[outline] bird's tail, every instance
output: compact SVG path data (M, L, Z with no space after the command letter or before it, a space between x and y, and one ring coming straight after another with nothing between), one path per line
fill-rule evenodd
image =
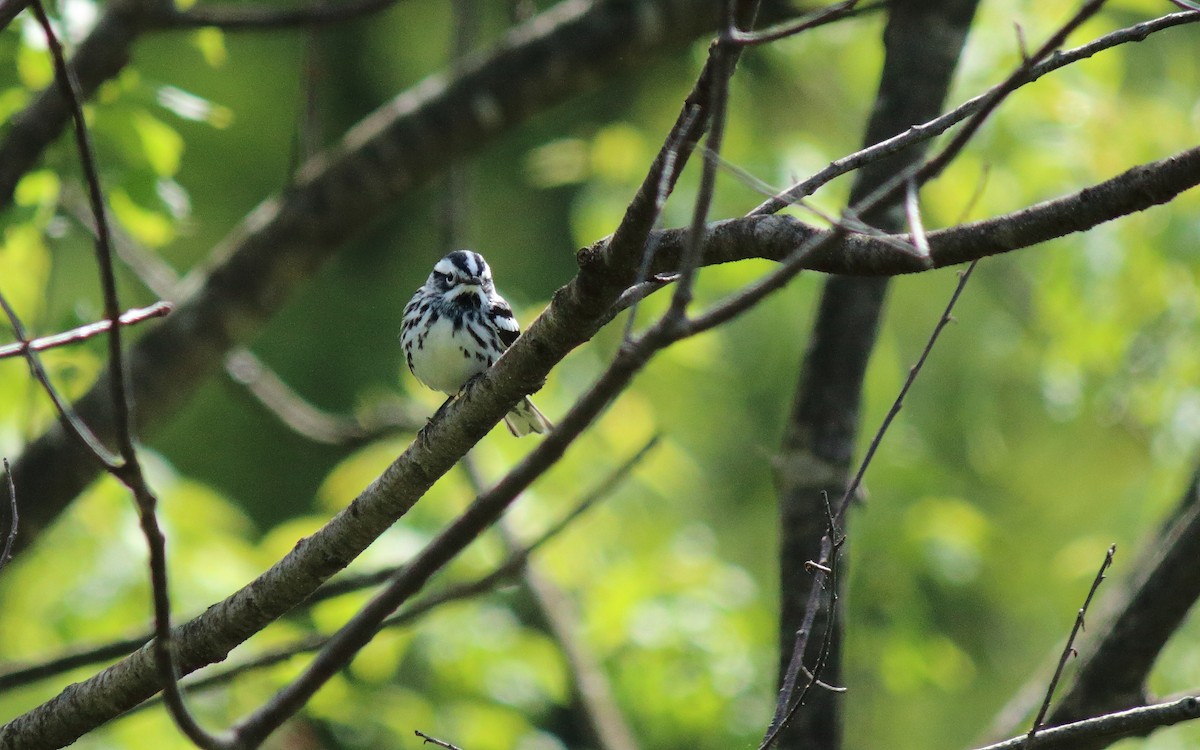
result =
M519 437L532 433L541 434L552 428L552 424L537 408L527 396L513 408L506 416L504 421L509 430L514 436Z

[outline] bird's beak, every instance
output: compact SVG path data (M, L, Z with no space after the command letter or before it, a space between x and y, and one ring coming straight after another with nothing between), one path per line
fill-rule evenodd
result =
M477 294L481 291L482 287L481 279L472 277L460 281L452 292L452 297L456 297L464 295L468 295Z

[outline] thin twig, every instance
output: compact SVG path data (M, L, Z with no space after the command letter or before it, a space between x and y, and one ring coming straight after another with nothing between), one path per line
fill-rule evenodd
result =
M1085 616L1094 596L1105 577L1106 572L1112 564L1116 549L1116 544L1112 544L1108 549L1105 557L1094 579L1084 602L1077 613L1073 627L1062 652L1057 666L1048 686L1042 704L1026 737L1027 743L1032 741L1042 727L1050 707L1057 686L1069 659L1077 654L1074 647L1075 640L1085 626Z
M885 3L875 3L862 8L857 7L859 0L847 0L813 12L787 23L758 32L744 32L734 29L728 38L731 43L747 46L759 45L777 41L797 35L801 33L848 17L852 17L879 10L885 7Z
M202 749L221 750L230 746L229 741L210 734L199 725L184 704L178 681L171 644L170 605L165 540L156 515L157 501L142 472L134 442L130 386L121 343L120 306L116 284L112 245L101 182L82 107L82 97L63 50L40 0L31 0L30 5L45 35L53 62L56 82L70 111L96 233L95 247L106 316L110 324L107 332L110 390L116 440L122 463L105 467L131 491L138 509L140 524L148 546L155 634L154 647L155 662L172 718L183 733Z
M672 190L686 157L682 158L687 136L699 122L702 111L701 106L686 104L679 123L669 135L663 149L663 164L654 196L655 213L660 215ZM613 307L613 317L627 305L631 310L626 319L623 340L628 342L633 335L639 302L647 295L665 285L648 278L658 244L653 237L645 243L640 264L634 282ZM711 65L711 56L697 82L707 80L706 73ZM672 280L678 280L678 274L672 274ZM637 293L632 290L644 290L644 293Z
M826 564L810 562L813 570L819 571L825 579L820 588L814 583L801 627L798 631L790 662L780 689L780 696L773 719L757 750L769 750L788 726L804 702L806 696L813 687L820 687L835 692L845 692L846 688L828 685L819 679L828 661L832 647L834 628L826 627L823 632L822 641L814 666L810 671L803 662L808 640L815 625L815 617L820 608L821 590L829 590L829 608L831 612L837 605L838 580L837 576L841 550L846 538L837 531L837 520L833 515L829 505L828 496L824 495L827 513L827 529L822 541L822 557ZM804 686L797 694L795 689L800 676L807 678Z
M710 105L707 147L702 165L702 172L693 210L691 225L677 271L679 277L667 315L672 321L683 321L692 298L694 281L701 264L703 240L706 233L707 218L715 192L715 183L719 165L715 156L720 154L726 120L729 83L741 51L740 47L729 44L730 35L736 30L732 7L728 7L720 36L710 47L709 56L712 73L708 80ZM757 3L751 3L756 10Z
M1009 81L1005 81L978 95L933 120L911 127L902 133L834 161L818 172L763 203L746 215L751 216L775 213L802 198L812 194L822 186L840 176L891 155L911 145L931 139L979 112ZM1053 53L1043 60L1035 60L1023 73L1021 85L1031 83L1049 73L1090 57L1102 51L1125 44L1142 41L1152 34L1180 25L1200 22L1200 12L1189 11L1175 13L1130 26L1099 37L1086 44L1065 51Z
M979 261L973 261L964 271L960 272L958 282L952 295L926 343L915 365L911 368L901 389L880 426L873 437L853 478L834 510L835 518L840 519L845 513L852 499L858 491L864 476L890 425L902 409L904 399L920 374L942 332L953 320L952 313Z
M774 717L759 748L765 750L773 744L788 721L802 701L803 695L818 680L828 646L827 642L823 641L818 664L811 671L812 677L798 698L793 697L817 614L821 608L822 592L828 586L836 570L837 554L844 540L837 534L837 525L858 488L875 453L892 422L901 409L904 398L920 373L941 333L953 318L951 314L976 264L974 261L960 276L958 283L942 315L935 326L917 362L910 370L906 380L885 418L876 432L854 476L836 507L829 508L829 529L822 539L819 557L812 565L813 581L801 626L797 631L790 662L777 701ZM825 629L826 641L832 629Z
M601 750L635 750L638 746L628 721L617 703L609 680L595 655L580 639L578 617L566 593L542 573L532 560L526 560L521 572L524 583L570 668L583 714ZM657 443L659 438L655 436L602 486L606 491L616 487L618 481L637 465ZM507 520L502 518L496 527L510 553L521 549L521 543ZM475 492L482 493L485 482L470 454L461 463Z
M7 456L2 461L7 482L7 486L10 508L10 527L3 550L0 554L0 570L4 567L11 558L13 546L17 537L19 526L19 515L15 484Z
M111 324L108 330L108 340L111 394L114 406L114 420L121 456L127 462L134 452L127 393L126 374L124 370L121 343L120 310L112 264L111 242L102 189L94 154L82 107L82 99L61 45L40 0L31 0L30 5L44 33L53 62L56 83L71 112L75 140L87 187L87 193L96 229L95 247L100 273L106 316Z
M59 417L60 422L66 432L96 458L107 471L119 464L120 458L106 448L76 413L67 400L63 398L52 382L34 348L28 345L30 340L18 315L2 292L0 292L0 307L6 315L10 325L34 377L51 400Z
M17 356L25 356L27 351L38 352L87 340L105 333L111 328L112 324L108 319L88 324L60 333L0 346L0 359ZM130 309L120 316L119 321L121 325L128 326L167 315L174 309L170 302L160 301L147 307Z
M1087 0L1076 13L1053 34L1003 82L987 94L979 110L966 120L963 126L951 139L942 151L919 167L912 175L919 186L937 176L943 171L975 134L987 118L1008 96L1026 83L1035 64L1046 59L1062 45L1071 32L1078 28L1100 10L1106 0ZM884 187L887 192L895 191L896 187Z
M433 744L443 748L446 750L462 750L453 744L452 744L430 736L418 730L414 730L414 734L422 738L423 740L423 744Z

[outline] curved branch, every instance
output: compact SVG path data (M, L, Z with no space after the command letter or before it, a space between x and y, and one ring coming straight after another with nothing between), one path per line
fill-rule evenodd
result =
M802 264L805 269L834 274L864 276L893 276L949 266L1030 247L1049 240L1088 230L1100 224L1169 202L1183 192L1200 184L1200 146L1158 161L1133 167L1120 175L1069 194L1004 215L927 233L931 262L897 246L911 244L909 234L884 237L816 228L788 215L753 216L717 222L709 227L704 250L707 265L756 258L782 261L801 246L836 233L845 235L808 253ZM686 229L666 229L651 238L658 244L653 271L662 274L675 266L684 246Z

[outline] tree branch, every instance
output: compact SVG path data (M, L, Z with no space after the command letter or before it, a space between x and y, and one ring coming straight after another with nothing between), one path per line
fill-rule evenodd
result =
M144 435L177 410L221 365L226 351L251 339L309 276L348 239L395 205L397 200L453 162L549 106L590 87L607 74L645 62L645 56L692 39L716 23L710 3L693 0L664 0L651 6L611 1L560 5L510 33L491 55L466 62L455 76L433 77L382 107L349 132L338 145L308 161L287 191L264 202L214 253L214 261L186 281L175 315L133 345L129 358L138 409L138 428ZM97 474L58 430L52 430L30 445L15 464L19 493L41 500L29 510L26 531L17 542L18 554ZM105 443L113 438L105 378L75 405Z
M884 306L886 280L835 278L826 281L798 377L788 421L774 465L779 507L779 565L778 692L774 714L760 747L767 748L776 740L784 750L812 747L840 748L842 735L842 699L832 691L809 692L819 678L841 684L842 618L838 577L833 575L845 537L830 509L830 497L841 497L847 483L859 421L862 385ZM974 15L976 1L941 0L937 2L892 2L884 35L886 53L873 111L862 140L867 148L939 113ZM882 148L861 157L849 199L857 207L872 191L924 157L924 143L918 143L888 157ZM885 231L898 231L904 219L885 205L862 214L862 221ZM827 570L807 570L808 561L819 561ZM760 210L768 213L787 204L781 200ZM787 192L787 201L802 197L797 189ZM840 160L845 165L855 163L852 157ZM808 179L804 186L815 188L816 182ZM816 177L834 174L828 168ZM931 39L930 28L940 32Z
M1102 628L1095 628L1078 649L1083 654L1074 682L1048 720L1049 725L1065 724L1087 717L1149 704L1152 698L1146 681L1164 646L1177 631L1200 596L1200 570L1194 562L1200 558L1200 468L1196 468L1175 511L1152 541L1146 544L1140 560L1130 568L1137 574L1124 586L1115 601L1108 602L1094 619L1102 623ZM997 718L991 731L992 736L1007 734L1036 705L1029 690L1022 690Z
M1188 696L1175 701L1111 713L1043 730L1031 738L1025 735L984 747L977 750L1077 750L1081 748L1105 747L1125 737L1144 736L1156 729L1200 718L1200 696Z
M24 356L27 351L39 352L58 347L76 343L104 334L111 328L112 324L110 320L101 320L60 333L0 346L0 359L16 356ZM147 307L131 309L120 315L119 322L122 326L134 325L152 319L167 316L174 308L169 302L159 301Z
M800 264L806 270L853 276L893 276L952 266L1037 245L1044 242L1088 230L1103 223L1170 202L1180 194L1200 184L1200 146L1157 161L1136 166L1115 177L1057 198L997 217L927 232L930 255L928 264L911 252L898 249L896 242L912 245L910 234L881 238L836 229L819 229L788 215L754 216L720 221L710 225L704 245L705 264L716 264L755 258L783 261L803 244L835 234L843 235L805 255ZM651 236L658 248L652 272L667 272L677 262L684 244L685 229L666 229Z
M4 457L2 461L7 479L7 492L9 499L9 517L8 522L9 530L6 535L4 547L0 554L0 570L4 567L11 558L13 545L19 531L19 511L15 487L10 471L8 459Z
M357 19L383 11L396 4L399 0L356 0L337 4L321 2L290 8L248 5L243 3L209 3L180 10L171 2L164 8L154 8L147 15L147 22L155 28L168 29L180 29L215 27L227 31L264 31L325 26Z
M1076 656L1075 643L1076 639L1085 626L1086 613L1114 558L1116 545L1109 546L1105 559L1094 579L1084 602L1078 611L1070 634L1064 647L1057 666L1047 688L1045 697L1026 739L1031 740L1044 725L1044 721L1052 701L1056 688L1068 661L1072 656Z
M952 110L925 123L909 127L900 133L833 162L824 169L766 201L752 211L748 215L772 214L814 193L817 189L838 177L916 144L924 142L945 132L955 125L979 112L1005 83L1001 83L989 90L970 99ZM1112 32L1073 49L1055 52L1021 73L1020 85L1031 83L1049 73L1088 58L1100 52L1124 44L1144 41L1150 35L1179 25L1200 22L1200 12L1181 12L1167 15Z

